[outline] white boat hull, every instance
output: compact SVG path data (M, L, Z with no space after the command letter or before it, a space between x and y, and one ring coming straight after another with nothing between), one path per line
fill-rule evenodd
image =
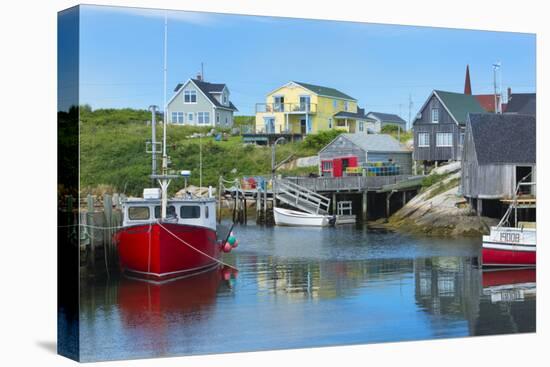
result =
M274 207L274 217L276 225L285 226L318 226L322 227L330 225L331 216L325 215L312 214L291 210Z

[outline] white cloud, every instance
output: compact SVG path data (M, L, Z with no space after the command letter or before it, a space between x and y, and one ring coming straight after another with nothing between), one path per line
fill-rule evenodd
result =
M85 6L90 10L98 12L113 13L152 18L159 18L163 19L167 14L168 18L168 22L173 21L183 22L196 25L201 25L206 26L216 24L215 13L196 12L190 11L170 10L143 8L100 6Z

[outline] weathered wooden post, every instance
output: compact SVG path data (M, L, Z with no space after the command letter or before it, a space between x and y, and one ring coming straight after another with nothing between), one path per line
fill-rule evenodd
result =
M90 241L90 255L91 259L90 264L95 273L95 255L94 232L94 200L92 195L88 193L87 198L87 218L86 216L87 231Z
M368 209L367 205L367 201L368 197L367 190L365 189L362 194L362 211L363 221L367 221L368 215L367 209Z
M256 187L256 218L257 224L261 224L261 192L259 187Z
M243 224L247 225L247 200L246 195L243 194L244 208L244 219Z
M111 231L112 223L112 205L111 196L108 194L104 194L103 200L104 212L104 248L108 255L109 259L113 258L112 257Z
M332 196L332 214L336 214L337 202L336 197L336 193L333 193Z

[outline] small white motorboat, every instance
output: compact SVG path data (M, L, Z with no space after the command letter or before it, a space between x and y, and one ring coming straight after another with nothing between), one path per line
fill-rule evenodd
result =
M335 216L320 214L313 214L292 210L274 207L274 219L276 225L287 226L328 226L334 224L335 220Z

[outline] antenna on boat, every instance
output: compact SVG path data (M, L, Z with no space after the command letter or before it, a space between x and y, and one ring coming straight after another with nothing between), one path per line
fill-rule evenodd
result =
M200 133L199 136L199 197L202 197L202 133Z
M167 108L166 99L167 74L167 27L167 14L165 11L164 30L164 57L163 80L163 139L163 174L166 174L167 166L166 140L167 113L166 108Z
M166 102L167 69L167 13L165 13L164 30L164 66L163 71L164 83L163 82L164 95L163 130L162 159L162 170L161 174L151 174L152 179L157 179L161 188L162 195L161 206L161 220L165 220L167 213L168 187L172 179L179 178L180 176L168 173L168 160L166 142L167 119Z

